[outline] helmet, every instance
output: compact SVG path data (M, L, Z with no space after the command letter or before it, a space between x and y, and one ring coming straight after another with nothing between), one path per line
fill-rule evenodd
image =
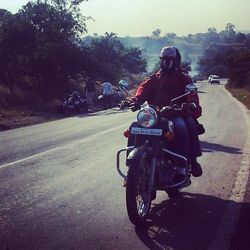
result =
M168 73L174 72L176 68L179 68L180 66L181 56L177 48L170 46L166 46L161 49L160 56L161 64L160 62L161 68L162 70Z

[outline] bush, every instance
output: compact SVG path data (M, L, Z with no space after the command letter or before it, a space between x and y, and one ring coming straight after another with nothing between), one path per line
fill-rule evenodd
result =
M12 91L7 87L2 85L0 87L0 103L1 107L5 109L8 108L25 108L29 109L40 110L44 109L44 104L41 98L37 97L34 93L30 92L31 91L24 90L16 86L15 85Z
M11 94L9 88L5 87L7 86L1 85L0 86L0 106L3 108L5 108L9 106L9 101L11 98Z

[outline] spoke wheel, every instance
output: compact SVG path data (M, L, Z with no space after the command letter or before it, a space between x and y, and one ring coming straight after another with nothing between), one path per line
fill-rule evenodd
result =
M151 202L151 191L149 186L150 174L150 162L146 154L144 154L139 161L131 161L129 168L127 179L126 198L127 210L129 218L132 223L136 225L144 224L145 223L150 210Z

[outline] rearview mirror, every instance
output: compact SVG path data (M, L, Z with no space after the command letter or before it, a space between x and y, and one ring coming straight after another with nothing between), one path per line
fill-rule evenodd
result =
M129 89L129 84L128 80L123 79L119 81L118 86L121 91L128 91Z
M121 79L118 84L119 91L120 90L123 94L124 96L129 97L133 95L130 93L130 85L129 80L123 79Z

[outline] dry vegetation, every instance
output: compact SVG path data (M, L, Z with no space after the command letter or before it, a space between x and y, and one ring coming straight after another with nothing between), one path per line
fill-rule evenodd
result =
M230 91L231 94L237 99L241 102L250 110L250 91L245 89L233 88L226 86L227 90Z

